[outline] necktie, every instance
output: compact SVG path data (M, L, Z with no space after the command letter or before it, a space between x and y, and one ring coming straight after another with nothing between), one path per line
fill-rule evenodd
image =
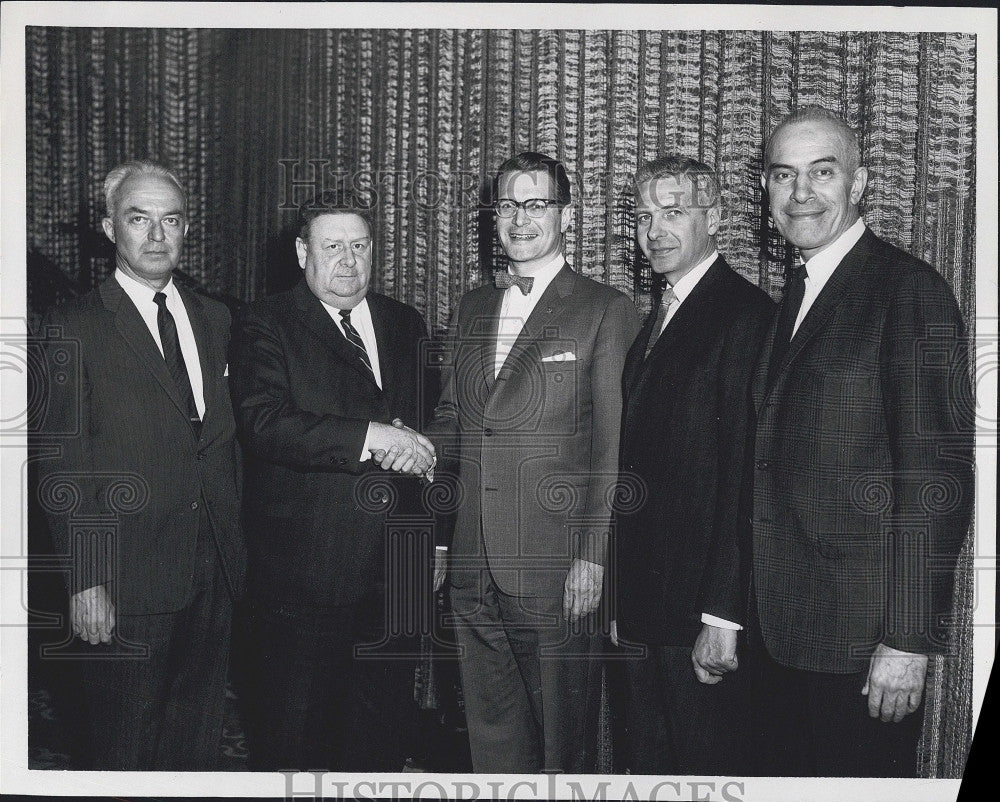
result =
M164 359L168 369L180 393L182 401L186 406L188 417L199 435L200 420L190 380L181 349L175 321L166 304L166 295L162 292L156 292L153 298L158 308L157 322Z
M676 295L673 289L668 285L664 290L661 299L650 335L644 358L648 357L659 337L671 304L676 300Z
M523 295L528 295L532 288L534 277L524 277L513 274L507 271L497 271L493 274L496 287L502 289L506 289L512 286L518 286Z
M343 309L338 312L342 319L342 323L346 338L357 350L358 355L360 359L373 379L375 378L370 358L360 335L351 322L350 318L351 310L347 309Z
M785 295L779 311L779 318L768 368L767 386L770 387L777 375L778 369L787 353L795 321L798 315L804 295L804 284L807 274L806 265L800 265L792 274L787 286Z

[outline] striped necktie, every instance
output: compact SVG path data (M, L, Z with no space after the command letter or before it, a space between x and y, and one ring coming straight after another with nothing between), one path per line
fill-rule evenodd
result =
M181 396L189 419L196 434L199 435L201 423L196 404L190 379L182 353L175 321L166 305L167 297L163 292L155 292L154 301L158 308L157 323L164 360Z
M358 356L363 363L373 380L375 379L374 372L370 358L363 341L360 335L351 322L350 317L351 309L341 309L339 313L342 319L342 325L347 339L357 350Z
M653 326L651 331L644 358L648 358L650 353L658 339L662 331L665 320L671 304L677 299L673 289L668 285L664 290Z

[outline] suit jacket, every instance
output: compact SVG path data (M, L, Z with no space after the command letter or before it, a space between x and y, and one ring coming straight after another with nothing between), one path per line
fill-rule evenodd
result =
M93 291L52 310L41 325L49 373L47 405L40 435L60 446L59 455L41 460L39 492L57 551L75 557L68 587L72 593L106 582L120 613L139 614L173 612L187 604L193 575L201 504L206 504L228 583L235 596L242 592L245 570L245 549L239 524L240 462L226 374L230 316L224 305L176 286L191 323L197 345L204 386L205 413L199 440L191 427L181 397L154 340L138 310L112 275Z
M383 577L387 517L407 507L403 497L420 491L415 478L399 479L360 459L369 421L388 423L396 416L412 427L419 426L421 344L427 339L425 323L417 310L375 292L367 295L375 331L383 388L379 388L338 326L303 280L291 290L251 304L240 322L231 357L233 392L247 459L245 518L250 560L250 590L256 600L312 610L356 601Z
M956 559L969 528L973 494L972 401L964 325L951 290L936 270L867 232L839 265L794 335L771 388L767 386L767 369L778 317L765 340L752 388L757 417L754 471L754 577L763 642L776 661L796 668L837 673L864 670L871 652L879 642L908 652L939 652L947 641L942 619L949 614Z
M616 479L621 408L620 380L625 354L639 327L637 312L629 299L615 289L579 275L564 265L540 298L494 380L496 342L503 291L489 285L470 291L461 300L449 334L450 353L443 371L441 399L428 432L439 452L439 467L458 473L460 498L451 548L450 583L464 587L480 580L479 570L488 566L499 588L508 595L560 597L571 560L578 557L604 565L607 548L611 497Z
M643 359L656 316L652 314L630 349L623 376L624 406L620 455L622 491L616 518L618 604L617 619L620 634L640 642L678 645L693 644L702 627L702 612L744 624L746 573L749 532L743 470L751 443L749 383L774 304L765 293L735 273L721 256L701 279L668 323L648 356Z

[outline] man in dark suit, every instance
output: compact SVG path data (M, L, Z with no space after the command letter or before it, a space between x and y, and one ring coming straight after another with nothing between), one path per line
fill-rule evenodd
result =
M225 306L185 290L172 281L188 226L186 198L174 173L151 162L129 162L112 169L105 182L107 214L102 227L116 249L116 270L97 289L52 311L41 326L52 371L42 435L59 443L58 454L40 462L40 493L57 551L72 556L69 609L73 632L94 646L81 662L94 768L129 770L212 770L219 755L233 603L243 586L245 555L239 524L239 460L225 370L230 318Z
M805 259L793 276L766 339L752 386L757 416L753 500L754 589L762 643L760 670L764 735L760 751L774 759L760 768L769 773L835 776L913 776L928 655L945 650L955 563L970 523L973 487L971 394L964 323L947 282L930 266L889 245L865 228L858 209L868 178L854 133L839 117L819 107L805 107L780 122L766 146L763 182L777 229Z
M616 478L621 407L620 380L625 353L639 327L635 307L623 294L574 272L565 262L563 235L571 219L569 182L562 163L530 151L503 163L497 177L495 211L499 240L511 269L497 274L497 285L477 288L462 297L450 331L451 354L443 376L443 391L430 434L449 470L457 470L462 494L449 555L451 598L462 656L461 673L474 769L479 772L583 771L587 766L588 718L597 700L592 683L595 663L588 657L595 609L600 601L610 519L610 499Z
M637 240L653 269L665 282L659 305L629 350L623 377L624 403L620 463L629 503L616 514L617 604L616 630L622 646L641 644L643 655L626 660L628 767L633 773L724 775L741 771L737 755L745 739L746 692L737 658L737 634L745 623L744 553L749 545L743 466L750 446L749 383L756 353L774 307L769 296L733 271L715 247L722 214L719 184L711 168L690 158L670 155L643 166L635 176Z
M413 476L401 484L379 471L371 456L377 453L383 466L402 472L427 472L435 459L430 442L402 422L419 425L421 344L428 334L417 310L370 290L373 260L372 225L368 209L345 195L324 206L305 210L296 247L304 278L291 290L251 304L242 320L232 353L233 390L247 456L245 519L250 562L251 636L259 684L252 703L258 715L250 755L255 768L398 772L403 767L407 716L412 706L412 666L389 619L390 597L404 586L402 575L386 571L402 564L390 543L391 516L408 510L406 497L419 489Z

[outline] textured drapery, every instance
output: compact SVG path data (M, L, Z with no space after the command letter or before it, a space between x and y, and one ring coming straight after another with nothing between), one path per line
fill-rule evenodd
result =
M28 28L26 53L29 300L33 313L54 297L92 287L112 269L111 250L100 231L102 178L108 169L125 158L150 156L177 167L189 192L191 227L182 268L208 290L249 301L293 280L297 272L288 227L295 217L290 207L343 176L378 197L376 288L418 307L436 333L442 331L461 293L483 281L483 273L498 257L489 216L480 207L486 184L500 162L518 150L539 149L565 161L577 200L567 246L578 270L621 289L648 309L649 268L637 260L628 192L629 177L640 162L667 151L681 151L715 166L723 183L726 217L719 248L739 271L777 297L791 256L769 222L759 183L762 138L787 111L816 102L842 113L858 130L871 173L865 218L877 234L934 264L952 285L971 327L975 309L975 36L959 34L680 31L248 30ZM961 573L956 600L960 656L934 662L922 755L925 775L960 776L971 728L971 570Z

